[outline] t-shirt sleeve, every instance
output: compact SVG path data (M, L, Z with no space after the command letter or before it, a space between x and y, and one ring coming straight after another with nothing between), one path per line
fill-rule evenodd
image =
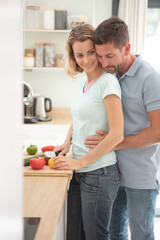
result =
M145 82L143 90L143 96L145 105L147 112L160 109L160 75L158 73L154 73L150 75Z
M113 94L117 96L121 99L121 88L119 84L118 79L113 75L109 73L107 73L102 76L101 89L102 96L103 100L106 96Z

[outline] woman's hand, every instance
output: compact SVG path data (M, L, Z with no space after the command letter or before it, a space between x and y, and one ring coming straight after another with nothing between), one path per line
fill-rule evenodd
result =
M55 147L54 150L55 152L59 152L60 151L59 155L57 156L62 156L68 152L70 150L71 142L73 134L73 125L72 123L69 129L65 140L63 144Z
M59 155L57 156L62 156L67 153L68 153L70 149L70 145L72 144L69 143L64 143L64 144L57 146L55 146L54 150L55 152L59 152L60 151Z
M79 170L81 168L79 159L73 159L69 157L61 156L59 155L58 157L54 158L53 163L55 164L55 168L61 170Z

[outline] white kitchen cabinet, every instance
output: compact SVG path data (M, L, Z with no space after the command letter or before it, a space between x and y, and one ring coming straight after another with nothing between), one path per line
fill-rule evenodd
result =
M53 240L66 240L67 223L67 195L66 197L63 209L62 210L61 215L59 221L59 223L56 230Z
M29 2L29 0L24 0L24 9L25 11L25 6L31 4L40 6L40 29L36 30L30 29L25 29L25 18L24 16L23 44L23 48L34 48L34 43L39 42L45 43L46 42L55 42L55 53L57 54L61 53L64 54L65 50L65 44L69 35L70 29L64 30L52 30L54 31L43 30L43 10L51 8L52 9L67 9L67 16L87 16L88 18L87 23L91 24L96 27L97 25L105 19L111 16L112 4L112 0L73 0L65 1L67 0L53 0L55 1L47 0L33 0ZM79 87L82 75L78 74L75 80L68 77L65 73L63 69L51 68L53 69L41 68L25 68L23 72L23 80L30 84L35 94L37 93L52 99L53 107L70 107L72 102L79 96Z

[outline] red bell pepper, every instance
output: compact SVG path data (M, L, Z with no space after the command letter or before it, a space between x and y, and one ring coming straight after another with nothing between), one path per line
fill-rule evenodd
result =
M35 169L42 169L44 167L45 163L45 159L42 157L37 157L39 158L34 158L30 159L29 163L32 168Z
M41 150L43 153L47 151L53 151L55 147L56 146L48 145L50 146L45 146L41 148Z

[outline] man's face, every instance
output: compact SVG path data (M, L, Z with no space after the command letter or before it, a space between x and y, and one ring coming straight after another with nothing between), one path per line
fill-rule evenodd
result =
M107 44L99 45L95 45L96 52L98 56L98 59L104 69L108 72L113 74L113 73L117 72L121 74L123 74L123 72L125 61L125 46L123 47L121 51L117 48L115 48L114 43L105 43Z

